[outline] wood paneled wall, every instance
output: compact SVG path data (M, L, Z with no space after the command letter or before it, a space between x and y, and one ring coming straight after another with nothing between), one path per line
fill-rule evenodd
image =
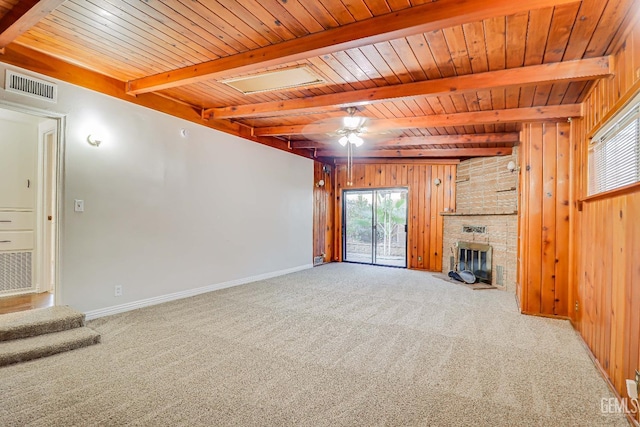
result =
M578 253L576 266L579 278L576 291L578 309L575 323L585 341L621 395L625 396L625 379L634 377L634 369L640 369L640 223L640 191L634 193L592 202L585 202L581 214Z
M353 186L347 187L346 165L338 165L336 171L336 192L335 215L336 221L334 245L334 258L341 261L342 217L342 193L344 189L407 187L409 191L408 200L408 268L434 271L442 271L442 245L443 217L439 214L447 208L455 210L455 193L456 163L433 164L422 161L406 161L401 163L389 161L385 163L353 164ZM433 184L436 178L440 178L440 185Z
M570 123L535 123L523 125L520 154L519 228L518 269L517 290L522 312L530 314L539 314L555 316L568 316L569 272L570 182L571 127Z
M572 190L576 200L572 207L572 264L570 293L573 304L579 307L570 311L574 324L619 394L627 398L625 379L634 378L635 369L640 370L640 250L640 185L633 186L621 192L613 192L601 197L587 198L586 188L587 176L587 151L590 137L613 115L625 106L640 90L640 26L636 25L615 57L616 74L614 78L602 80L595 84L585 99L584 106L584 119L574 121L573 138L575 142L573 151L575 178Z
M322 256L324 262L331 262L334 258L334 197L334 185L335 167L316 161L314 163L314 187L313 196L314 200L313 215L313 257ZM319 186L318 184L320 180L324 180L324 186Z

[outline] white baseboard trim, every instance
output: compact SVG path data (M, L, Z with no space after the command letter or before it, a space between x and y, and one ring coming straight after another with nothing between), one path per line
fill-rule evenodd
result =
M123 304L85 312L86 320L90 320L102 317L125 312L145 307L193 296L205 293L267 279L304 270L313 268L313 264L307 264L291 268L229 281L202 287L159 296Z

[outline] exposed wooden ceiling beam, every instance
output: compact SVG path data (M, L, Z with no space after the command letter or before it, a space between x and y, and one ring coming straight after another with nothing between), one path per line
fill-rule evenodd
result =
M504 16L541 8L576 2L576 0L530 0L526 1L502 0L493 0L489 2L473 0L442 0L435 2L431 2L320 32L234 55L134 80L128 82L126 92L132 95L161 90L237 73L253 71L257 69L305 59L331 53L400 38L415 34L438 30L494 17Z
M426 96L435 96L460 92L514 86L529 86L538 84L590 80L612 75L612 57L594 58L508 69L397 85L295 99L207 109L203 111L203 118L212 117L218 119L224 119L244 117L261 117L285 115L331 106L352 106L403 98Z
M366 145L369 147L381 148L382 147L403 147L429 145L460 145L483 144L511 144L519 142L520 135L516 132L508 133L496 133L474 134L427 136L415 137L399 137L384 141L376 142ZM292 148L300 148L324 150L330 148L336 143L336 139L317 142L309 141L294 141L290 143Z
M353 158L352 161L355 164L406 164L408 160L401 158ZM454 158L415 158L410 161L411 164L459 164L461 159ZM345 165L348 163L346 157L332 158L328 157L326 158L315 158L318 159L324 159L326 164Z
M367 127L368 132L374 133L397 129L409 129L433 127L458 126L486 124L556 120L582 116L581 104L567 104L567 105L494 110L449 114L434 115L393 119L378 119L370 123ZM335 125L320 124L298 125L254 128L253 133L256 136L318 135L335 132Z
M404 150L362 150L354 149L353 156L357 158L389 158L401 157L406 158L442 158L500 156L510 155L512 152L512 147L498 147L496 148L472 148L450 149L430 149L418 150L414 149ZM316 150L316 157L346 157L346 149L342 150Z
M0 21L0 49L4 49L10 43L27 31L64 2L66 0L20 0Z

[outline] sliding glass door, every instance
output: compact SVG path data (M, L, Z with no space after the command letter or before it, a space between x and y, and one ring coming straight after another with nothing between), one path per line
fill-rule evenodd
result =
M375 190L348 190L344 192L343 203L343 261L399 267L406 267L407 263L406 251L407 247L407 189L379 189Z

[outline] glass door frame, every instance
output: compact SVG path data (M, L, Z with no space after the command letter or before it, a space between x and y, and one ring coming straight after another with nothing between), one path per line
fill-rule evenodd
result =
M408 231L409 209L409 187L377 187L375 188L365 188L343 189L342 200L342 222L341 226L342 234L342 261L352 263L368 265L373 265L396 268L408 268ZM405 254L403 267L399 265L377 264L377 217L376 213L377 205L377 192L391 192L393 191L406 192L405 223ZM372 193L372 213L371 217L372 221L371 234L372 232L371 251L372 262L349 261L347 258L347 232L346 234L347 221L346 206L348 193Z

